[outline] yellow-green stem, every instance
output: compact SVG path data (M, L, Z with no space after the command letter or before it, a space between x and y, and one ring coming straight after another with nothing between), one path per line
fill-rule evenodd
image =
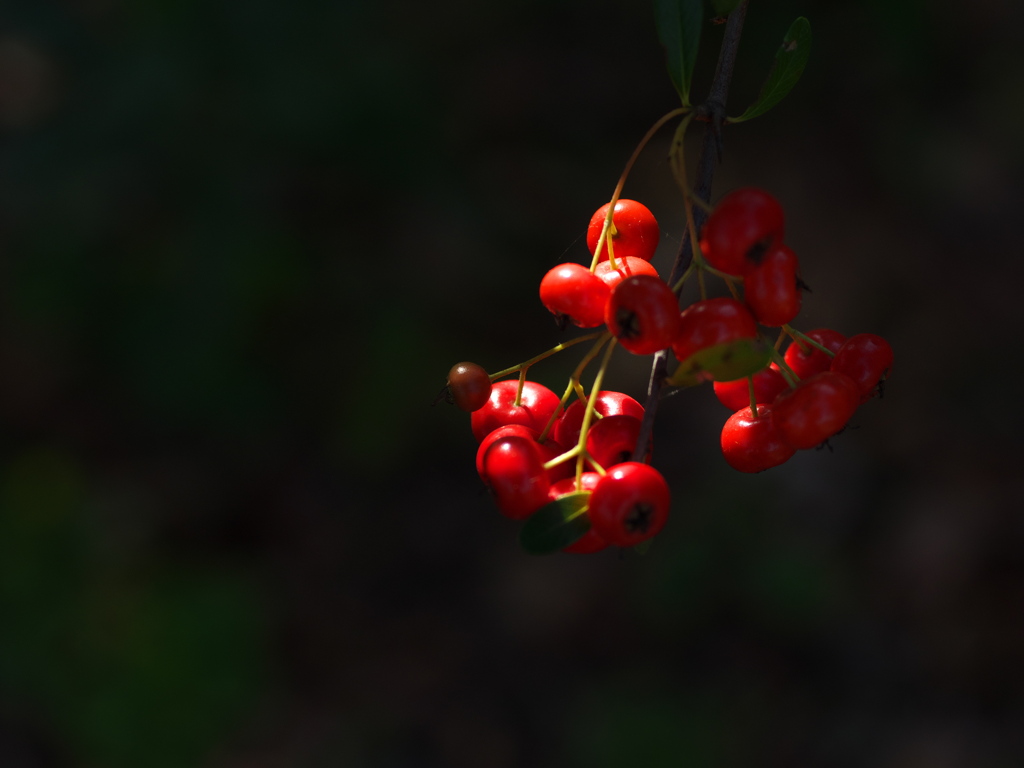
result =
M561 411L563 411L571 393L575 390L581 400L586 400L586 395L579 383L579 379L587 365L596 357L602 347L612 336L606 332L599 335L599 339L588 352L581 361L570 378L569 383L561 399L561 408L556 410L549 419L544 430L538 438L538 442L542 442L548 435Z
M524 362L498 372L488 375L492 382L514 373L518 372L542 360L579 343L599 337L604 332L597 331L559 344L551 349L532 358Z
M673 292L678 295L688 278L693 274L696 269L696 263L692 260L689 266L677 282L672 288Z
M519 407L521 404L521 398L525 383L528 370L528 366L521 369L519 379L516 396L513 405L515 407Z
M728 288L731 294L735 300L740 301L739 295L732 279L726 278L725 281Z
M776 349L773 348L770 350L773 361L778 365L780 372L786 380L790 388L800 381L800 377L795 373L785 360L783 355Z
M597 394L600 392L601 385L611 357L616 345L616 341L613 337L609 343L594 381L584 414L579 441L577 447L580 452L577 457L576 476L576 490L582 489L581 480L586 452L585 448L588 431L593 417Z
M543 443L549 434L557 418L564 412L566 403L573 390L573 383L571 379L560 401L560 406L551 415L543 430L537 439L537 443Z
M824 353L831 358L837 354L814 339L801 332L786 325L782 328L796 340L806 342Z
M578 445L574 447L550 460L543 465L545 470L548 470L576 456L580 450Z
M619 200L626 180L641 152L661 127L674 118L689 112L689 107L680 107L664 115L656 121L641 140L630 157L619 179L609 203L609 207L601 234L596 245L590 269L592 273L596 268L603 245L608 238L614 212L615 205ZM612 247L609 241L609 254L611 258ZM610 268L615 269L615 264L613 260Z

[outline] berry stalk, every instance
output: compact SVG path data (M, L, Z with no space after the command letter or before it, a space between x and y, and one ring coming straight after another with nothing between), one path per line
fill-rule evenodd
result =
M590 270L594 271L599 261L603 246L609 238L615 206L621 195L626 180L641 152L657 131L673 118L687 113L689 109L685 107L680 107L662 116L648 131L634 150L623 171L614 190L607 212L605 222L595 248ZM608 251L612 269L616 268L613 252L613 246L609 243Z
M492 382L514 373L522 371L540 361L576 344L596 338L604 333L603 331L599 331L581 336L559 344L552 348L540 354L521 363L489 375Z

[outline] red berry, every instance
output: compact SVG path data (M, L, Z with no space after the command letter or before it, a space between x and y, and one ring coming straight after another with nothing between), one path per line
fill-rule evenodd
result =
M626 278L635 275L649 275L653 277L659 277L657 270L649 261L635 257L620 258L616 253L616 269L611 269L611 262L607 260L599 262L593 272L611 288Z
M796 317L800 310L802 295L797 278L798 260L794 252L782 243L777 243L767 251L761 264L747 273L744 279L744 300L758 322L765 326L776 327L789 323Z
M597 464L606 469L631 460L639 436L641 425L641 419L628 415L617 415L603 418L591 426L587 434L586 445L587 453Z
M721 434L721 449L726 462L733 468L741 472L750 473L760 472L783 463L795 454L796 449L782 439L772 416L772 406L768 404L757 405L758 417L755 419L749 406L737 411L726 421Z
M541 280L539 290L540 298L545 307L557 316L562 315L568 316L575 325L586 328L599 326L604 322L604 311L610 292L608 285L583 265L576 263L564 263L549 270Z
M479 365L469 362L463 362L452 367L448 375L448 387L452 400L456 406L465 411L472 412L481 408L487 403L491 389L491 381L486 371Z
M864 333L852 336L842 345L831 362L830 370L848 375L857 385L861 394L860 402L864 402L872 397L880 380L887 376L893 362L893 350L885 339L877 335Z
M520 424L511 424L496 429L487 435L479 445L476 455L476 469L481 478L484 479L484 458L491 445L498 440L510 436L517 436L527 438L536 444L541 456L542 462L547 462L564 453L566 449L558 442L549 438L542 443L537 442L539 431ZM574 474L576 465L571 461L566 461L547 470L552 483Z
M649 260L655 251L660 237L660 232L656 219L647 207L635 200L619 199L616 204L613 214L612 226L607 237L612 237L612 247L616 260L627 257L634 257ZM587 243L590 253L594 254L608 211L609 202L597 210L593 215L588 226ZM607 241L602 247L600 261L608 260Z
M740 188L724 196L709 216L702 232L701 250L706 260L712 267L731 275L744 275L759 264L766 250L774 243L782 240L784 232L784 217L782 208L776 199L763 190L755 188Z
M638 275L623 280L614 287L605 310L605 318L609 331L618 338L620 344L630 352L641 355L652 354L671 345L679 332L680 316L677 298L669 286L658 278L645 275Z
M855 382L843 374L826 371L800 381L795 387L779 395L772 405L773 419L780 435L787 443L797 449L807 449L815 447L842 429L856 410L859 403L860 392Z
M480 443L476 455L476 469L481 478L484 479L484 458L488 450L494 442L505 437L516 436L523 437L535 442L539 434L538 430L519 424L510 424L498 428L488 433Z
M789 345L784 356L785 361L799 378L803 379L829 369L833 358L807 342L794 342ZM805 334L834 353L838 351L847 338L843 335L831 329L822 328L813 330ZM801 343L806 346L806 351L801 347Z
M607 543L601 539L591 527L580 539L563 549L564 552L580 554L589 554L607 548ZM549 500L554 501L563 496L577 492L575 478L573 477L553 483L549 491ZM581 476L581 491L588 492L593 490L601 476L595 472L584 472Z
M624 414L642 419L644 412L643 406L633 398L623 393L610 391L600 391L596 397L594 411L602 416L610 416ZM567 408L555 424L553 430L553 435L555 440L565 446L574 446L578 443L586 406L583 401L577 400Z
M778 395L788 387L788 383L776 367L768 367L753 375L754 380L755 402L759 404L773 402ZM747 377L734 381L713 383L714 392L722 404L734 411L737 411L750 406L749 386Z
M600 538L613 545L630 547L652 537L662 530L667 519L670 503L670 493L667 483L658 471L646 464L627 462L613 467L597 484L591 496L588 512L592 527Z
M540 433L545 427L552 414L560 409L560 398L543 385L529 381L525 381L520 404L514 405L518 384L518 379L509 379L493 383L487 404L471 414L471 424L473 435L478 441L482 441L488 434L499 427L509 424L522 424L531 428Z
M545 470L537 444L528 438L515 435L501 438L491 444L484 457L484 478L502 514L513 519L524 519L548 502L550 480Z
M729 298L714 298L696 302L681 314L680 330L672 346L676 358L682 362L696 352L709 347L740 339L758 337L757 324L747 308L739 301Z

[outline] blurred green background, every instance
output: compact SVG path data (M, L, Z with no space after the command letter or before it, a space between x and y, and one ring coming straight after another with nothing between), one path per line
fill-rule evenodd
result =
M647 4L553 0L504 3L220 0L4 0L0 12L0 758L3 768L220 768L564 766L879 766L883 768L999 768L1024 764L1024 543L1020 381L1024 115L1024 7L1012 0L973 3L753 0L728 107L736 115L752 99L789 21L806 14L815 30L810 65L796 91L766 116L727 131L714 196L739 185L762 185L780 198L810 293L797 327L885 334L896 348L896 365L884 400L868 403L829 452L806 452L769 473L738 477L721 460L716 439L727 414L705 388L665 401L656 427L654 463L668 475L675 499L671 523L647 556L529 557L516 548L516 525L498 515L476 477L467 416L430 402L457 360L502 369L555 344L560 337L535 295L538 278L558 261L587 258L581 235L646 128L675 104ZM643 156L624 193L650 205L665 232L655 263L666 273L684 228L679 196L666 166L668 131ZM641 396L647 364L619 354L609 383ZM712 73L721 27L709 25L695 80L699 100ZM558 390L577 358L571 352L536 369L538 379Z

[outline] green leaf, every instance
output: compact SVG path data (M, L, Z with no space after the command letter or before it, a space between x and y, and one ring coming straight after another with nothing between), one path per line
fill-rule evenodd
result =
M779 102L794 86L801 76L810 53L811 31L809 21L803 17L798 17L791 25L785 36L782 44L776 54L772 67L756 100L743 114L735 118L728 118L728 122L735 123L746 121L762 114Z
M527 520L520 533L520 544L528 553L539 555L558 551L580 539L591 527L585 512L590 496L590 492L580 492L567 495L542 507Z
M771 360L771 348L761 339L745 338L701 349L682 362L667 382L670 386L681 387L695 386L705 381L734 381L753 374L765 368Z
M690 105L689 92L700 39L703 16L703 0L655 0L655 20L659 39L666 51L667 65L671 79L682 100L684 105Z

